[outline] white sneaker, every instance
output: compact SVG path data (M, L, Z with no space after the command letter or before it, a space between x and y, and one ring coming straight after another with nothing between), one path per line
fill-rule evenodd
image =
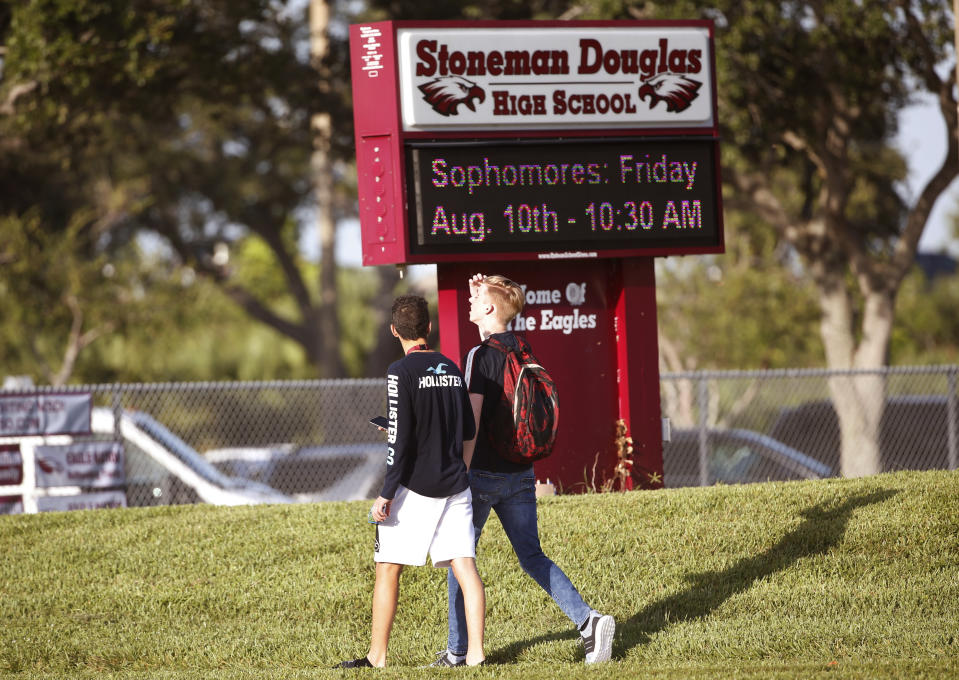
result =
M594 609L581 632L586 657L585 663L589 664L608 661L611 657L612 645L615 629L615 621L611 615L602 615Z

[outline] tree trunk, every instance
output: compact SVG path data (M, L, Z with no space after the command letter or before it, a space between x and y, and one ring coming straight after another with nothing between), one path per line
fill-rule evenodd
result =
M829 263L820 261L817 278L822 314L821 332L829 368L844 371L874 369L875 373L847 373L830 378L829 386L840 429L840 470L843 477L863 477L881 472L880 425L885 402L885 381L881 369L885 366L893 320L894 293L887 289L870 289L863 278L861 285L863 304L859 343L854 336L854 310L841 268L837 267L828 272Z
M881 375L844 375L830 378L829 387L837 413L840 433L840 473L842 477L849 478L869 476L881 471L879 440L879 424L883 408L884 384Z
M333 120L328 112L317 112L312 116L313 148L311 166L316 204L317 233L320 247L319 304L315 314L305 320L310 328L308 332L312 346L306 350L323 378L341 378L346 376L345 367L338 349L340 333L337 305L337 267L335 259L336 231L333 202L333 171L330 153ZM310 0L311 61L321 75L320 88L328 88L329 70L326 65L329 50L327 32L329 27L330 11L328 0Z

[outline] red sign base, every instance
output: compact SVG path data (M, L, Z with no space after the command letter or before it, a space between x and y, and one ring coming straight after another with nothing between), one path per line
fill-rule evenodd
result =
M469 277L476 273L502 274L525 286L526 306L510 328L528 339L536 355L556 380L560 401L560 423L557 443L552 456L534 464L538 480L553 482L562 492L580 492L612 488L630 488L623 475L617 475L621 448L617 443L617 421L623 420L635 447L626 462L626 473L635 488L661 488L663 477L662 444L655 289L653 258L549 260L530 262L504 262L502 268L474 263L437 264L442 352L460 360L480 340L476 327L468 321Z

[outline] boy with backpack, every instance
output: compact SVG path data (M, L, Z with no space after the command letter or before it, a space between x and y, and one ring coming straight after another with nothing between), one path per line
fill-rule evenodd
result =
M614 617L594 611L585 602L564 572L542 552L538 534L533 461L548 454L555 436L558 403L552 383L534 358L528 343L507 330L507 324L522 311L525 296L520 286L501 275L485 276L476 273L470 280L470 321L477 325L483 342L468 353L464 363L464 373L477 426L477 437L463 444L473 501L473 521L477 543L491 510L495 510L523 569L548 593L581 633L588 664L610 660L615 626ZM448 648L439 654L434 666L464 666L467 646L466 620L462 590L453 573L448 571L449 623ZM517 374L525 368L531 371L528 377ZM514 386L520 385L519 397Z

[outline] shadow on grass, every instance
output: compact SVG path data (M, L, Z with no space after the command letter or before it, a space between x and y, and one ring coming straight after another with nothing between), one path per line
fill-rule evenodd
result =
M890 490L851 497L838 505L824 502L802 512L803 522L766 551L756 556L742 559L726 569L688 575L689 588L651 604L624 621L618 620L612 658L622 658L634 647L648 643L652 636L673 624L704 618L733 596L749 589L753 583L788 568L803 558L825 554L841 542L853 512L858 508L886 501L899 492ZM515 642L491 653L490 661L496 663L511 663L526 649L540 643L575 638L576 632L564 631ZM638 556L639 570L642 559Z

